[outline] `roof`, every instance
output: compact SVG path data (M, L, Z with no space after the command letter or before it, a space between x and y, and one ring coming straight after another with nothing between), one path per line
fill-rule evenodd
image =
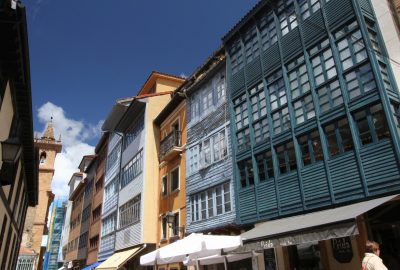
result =
M246 13L233 27L222 37L222 41L225 43L234 35L236 31L240 29L257 13L265 6L272 1L270 0L261 0Z
M225 50L224 46L221 46L209 56L204 63L197 67L195 71L186 79L184 83L175 90L171 100L155 119L153 122L160 127L161 124L174 110L185 98L185 94L190 92L206 78L208 78L208 75L218 67L224 63L225 59Z
M185 81L185 79L181 77L174 75L169 74L160 72L158 71L152 71L143 85L138 92L137 95L144 94L149 90L151 89L155 82L158 78L163 78L176 81L177 82L181 82L181 83Z
M132 102L126 111L121 117L115 126L113 130L117 132L125 132L127 128L129 128L133 122L137 119L145 109L146 107L146 102L138 100L133 100Z
M83 178L72 192L69 197L69 200L72 201L75 199L75 198L83 188L85 184L86 183L82 180L84 180Z
M109 135L109 132L104 132L102 135L95 148L95 152L96 154L99 153L99 152L103 146L107 144Z
M182 94L178 92L175 94L174 94L172 98L166 106L159 114L155 119L153 122L158 126L160 126L163 121L174 111L181 102L185 99L183 94Z
M0 57L1 67L4 79L12 81L12 88L15 95L15 105L18 116L20 126L17 130L16 136L20 139L23 149L23 153L24 173L26 178L28 202L30 206L35 206L38 201L38 154L33 142L34 137L33 134L32 97L31 89L30 66L28 39L26 16L25 8L18 3L15 10L11 9L8 1L3 7L3 12L1 12L0 29L2 40L0 43Z
M120 120L125 113L128 107L128 105L124 105L118 102L113 106L102 126L102 131L113 131Z

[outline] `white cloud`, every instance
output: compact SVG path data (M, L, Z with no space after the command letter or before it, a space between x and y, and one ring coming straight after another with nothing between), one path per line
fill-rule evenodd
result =
M55 172L52 183L52 189L55 196L67 196L69 191L68 183L73 173L78 170L78 166L83 156L94 153L94 146L90 145L86 142L89 138L99 137L100 133L100 128L103 122L101 121L95 125L85 123L82 121L78 121L67 117L65 112L62 107L60 107L50 102L47 102L38 109L38 120L43 124L45 129L48 121L53 117L53 123L56 140L60 134L63 147L62 152L57 155L55 163Z

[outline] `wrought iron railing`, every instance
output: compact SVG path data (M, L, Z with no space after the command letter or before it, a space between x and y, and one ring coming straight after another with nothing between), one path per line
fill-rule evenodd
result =
M181 146L181 131L175 130L171 132L160 142L160 158L164 157L166 153L175 147L177 147Z

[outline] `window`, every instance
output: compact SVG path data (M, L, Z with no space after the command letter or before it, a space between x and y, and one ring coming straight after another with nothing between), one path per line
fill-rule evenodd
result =
M194 173L197 172L197 171L199 167L199 145L197 145L192 147L186 152L188 153L187 157L188 163L188 173L189 175Z
M177 168L172 171L171 171L170 175L171 183L171 192L172 192L179 189L179 167Z
M243 55L241 46L241 42L239 39L235 41L230 48L230 51L229 53L231 60L232 75L236 73L243 68Z
M263 83L261 82L252 88L248 91L249 95L249 99L251 104L252 113L253 121L255 121L264 116L267 114L266 102L265 91L264 93Z
M268 117L263 117L265 118L261 119L253 124L254 134L256 144L257 143L263 142L267 141L270 136L269 133Z
M304 135L298 138L298 142L301 149L303 165L306 166L315 162L323 160L323 155L320 138L319 133L316 129L306 135Z
M206 114L213 106L213 90L211 86L211 84L209 84L202 94L202 113L200 114Z
M274 179L273 163L272 158L271 152L269 149L268 151L258 154L255 156L257 163L258 173L260 183L261 182Z
M234 100L235 121L237 133L236 133L238 148L240 150L248 148L250 145L250 140L249 131L248 124L249 126L248 110L246 100L246 94L243 94L243 95L239 97Z
M162 177L162 195L165 196L167 195L168 191L168 184L167 175L166 175Z
M250 147L250 137L249 128L245 128L238 132L237 133L237 139L238 149L239 151L244 150Z
M95 186L96 190L96 194L98 192L103 188L104 179L103 177L101 178L96 182Z
M88 205L82 212L82 222L84 222L89 219L90 215L91 207L91 205Z
M309 94L303 98L293 103L294 110L296 122L296 124L300 124L314 117L315 115L314 106L311 94Z
M118 227L122 228L126 226L139 221L140 219L140 210L141 200L141 196L139 193L139 195L135 197L123 205L119 208L120 216L120 226Z
M179 212L175 212L177 213L174 213L174 217L172 227L172 235L175 236L179 236L180 227Z
M286 107L272 114L273 128L274 134L278 134L282 132L290 129L290 119L289 114L288 107Z
M246 94L243 94L243 95L239 97L234 100L234 105L235 117L236 129L239 130L248 125L249 123L248 114L248 110L246 102Z
M87 244L88 232L83 233L85 234L80 235L79 240L79 249L84 248L88 245Z
M223 129L210 136L209 138L204 139L200 146L201 163L202 167L206 167L217 161L221 160L227 156L227 138L226 131L227 131L224 127Z
M386 91L393 91L389 78L386 63L385 65L385 60L382 54L380 45L379 44L379 39L377 33L376 27L375 26L375 22L371 20L367 17L364 17L368 29L368 33L372 46L373 51L375 55L378 60L380 70L385 87Z
M253 169L252 160L250 157L249 159L242 161L238 162L238 166L240 179L240 183L242 188L254 185L254 176Z
M293 0L286 0L284 1L280 0L278 4L278 13L277 15L279 20L280 26L282 32L282 36L286 35L287 33L293 29L298 25L296 16L295 9L293 2Z
M252 26L251 28L247 30L244 36L244 42L245 52L247 63L250 63L253 59L259 55L259 45L258 40L257 31L255 26Z
M224 128L222 131L218 132L212 136L212 141L213 149L212 147L213 155L213 161L215 162L220 160L227 156L227 146L225 130Z
M138 154L132 158L132 159L122 170L121 189L124 187L139 175L142 171L142 164L143 160L142 151L141 149Z
M314 13L318 10L320 9L320 4L319 0L299 0L299 2L300 12L303 20L307 19L310 15Z
M109 200L110 198L114 197L114 196L118 191L118 181L119 175L116 175L105 188L105 201Z
M385 138L389 138L390 137L388 128L385 116L381 104L376 104L371 107L355 113L354 118L357 124L359 134L362 145L370 144L371 143L376 142Z
M349 98L352 99L359 96L376 89L376 85L373 73L370 64L367 64L355 69L349 73L344 76L349 94Z
M101 214L101 210L102 208L100 204L99 206L95 208L92 212L92 222L94 222L98 220L100 218Z
M391 106L391 110L394 115L395 124L398 131L399 136L400 134L400 105L397 103L392 102L390 106Z
M306 66L304 62L304 57L302 54L301 56L293 61L287 65L287 69L289 70L288 75L289 82L292 95L292 99L295 99L303 94L304 94L310 91L310 86L309 79Z
M93 188L93 180L91 180L87 182L85 186L84 195L85 199L86 198L90 195L91 195Z
M276 147L276 152L278 157L279 163L279 173L282 175L288 173L297 169L297 165L295 156L295 152L293 142L287 142L287 143L280 145Z
M341 62L343 70L347 70L347 69L352 67L356 64L361 62L367 58L367 54L365 46L363 41L361 31L358 29L356 21L350 25L340 30L335 34L335 38L338 40L337 45L339 51L339 55ZM347 34L343 39L339 40L342 35ZM355 27L358 30L352 31Z
M262 49L265 50L277 42L277 34L276 27L274 19L274 15L272 11L269 12L265 14L263 14L260 20L260 31L261 37Z
M104 236L110 233L115 231L117 222L117 212L115 211L102 220L102 224L101 231L102 229L101 235Z
M126 149L135 139L137 137L141 134L141 132L144 128L144 116L143 114L138 118L140 119L136 120L134 124L132 124L126 132L125 137L124 145L124 149Z
M190 99L190 113L191 121L197 121L197 120L200 116L200 100L198 96L197 95L193 95Z
M329 46L329 41L330 40L326 39L316 46L310 50L311 60L311 64L316 85L319 86L319 85L336 76L337 74L333 57L331 48Z
M162 217L161 226L162 226L161 231L163 232L161 232L162 234L161 239L167 239L167 227L168 229L167 221L167 217L165 216Z
M272 111L286 104L287 104L287 98L286 94L284 81L282 77L282 70L279 70L267 78L268 88L269 97L271 105L271 109Z
M192 221L206 220L212 217L226 213L231 211L231 202L230 183L224 183L224 184L208 189L197 194L191 196Z
M107 166L106 170L108 171L111 167L115 165L115 163L119 160L121 149L121 143L118 143L117 145L111 152L108 156L107 161Z
M317 92L319 100L319 104L321 113L323 113L339 105L343 104L343 98L341 93L341 89L338 81L336 80L332 82L323 86L317 90Z
M226 97L226 91L225 80L225 76L224 74L220 74L217 78L215 84L216 91L217 97L217 101L218 103L224 101Z
M331 156L334 156L341 153L352 150L354 148L350 129L346 117L324 127L324 131L327 139L329 151Z
M99 235L96 235L96 236L90 239L90 248L96 248L98 246L99 240Z

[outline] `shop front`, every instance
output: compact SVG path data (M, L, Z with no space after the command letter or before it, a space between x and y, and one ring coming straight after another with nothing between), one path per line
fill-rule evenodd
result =
M381 243L381 256L386 265L394 265L390 269L400 269L398 266L400 246L400 200L398 195L394 195L357 203L349 205L266 222L258 225L253 229L242 234L243 246L234 252L238 253L251 251L263 254L262 259L257 259L257 269L278 270L337 270L335 269L346 270L360 269L366 240L370 239Z

